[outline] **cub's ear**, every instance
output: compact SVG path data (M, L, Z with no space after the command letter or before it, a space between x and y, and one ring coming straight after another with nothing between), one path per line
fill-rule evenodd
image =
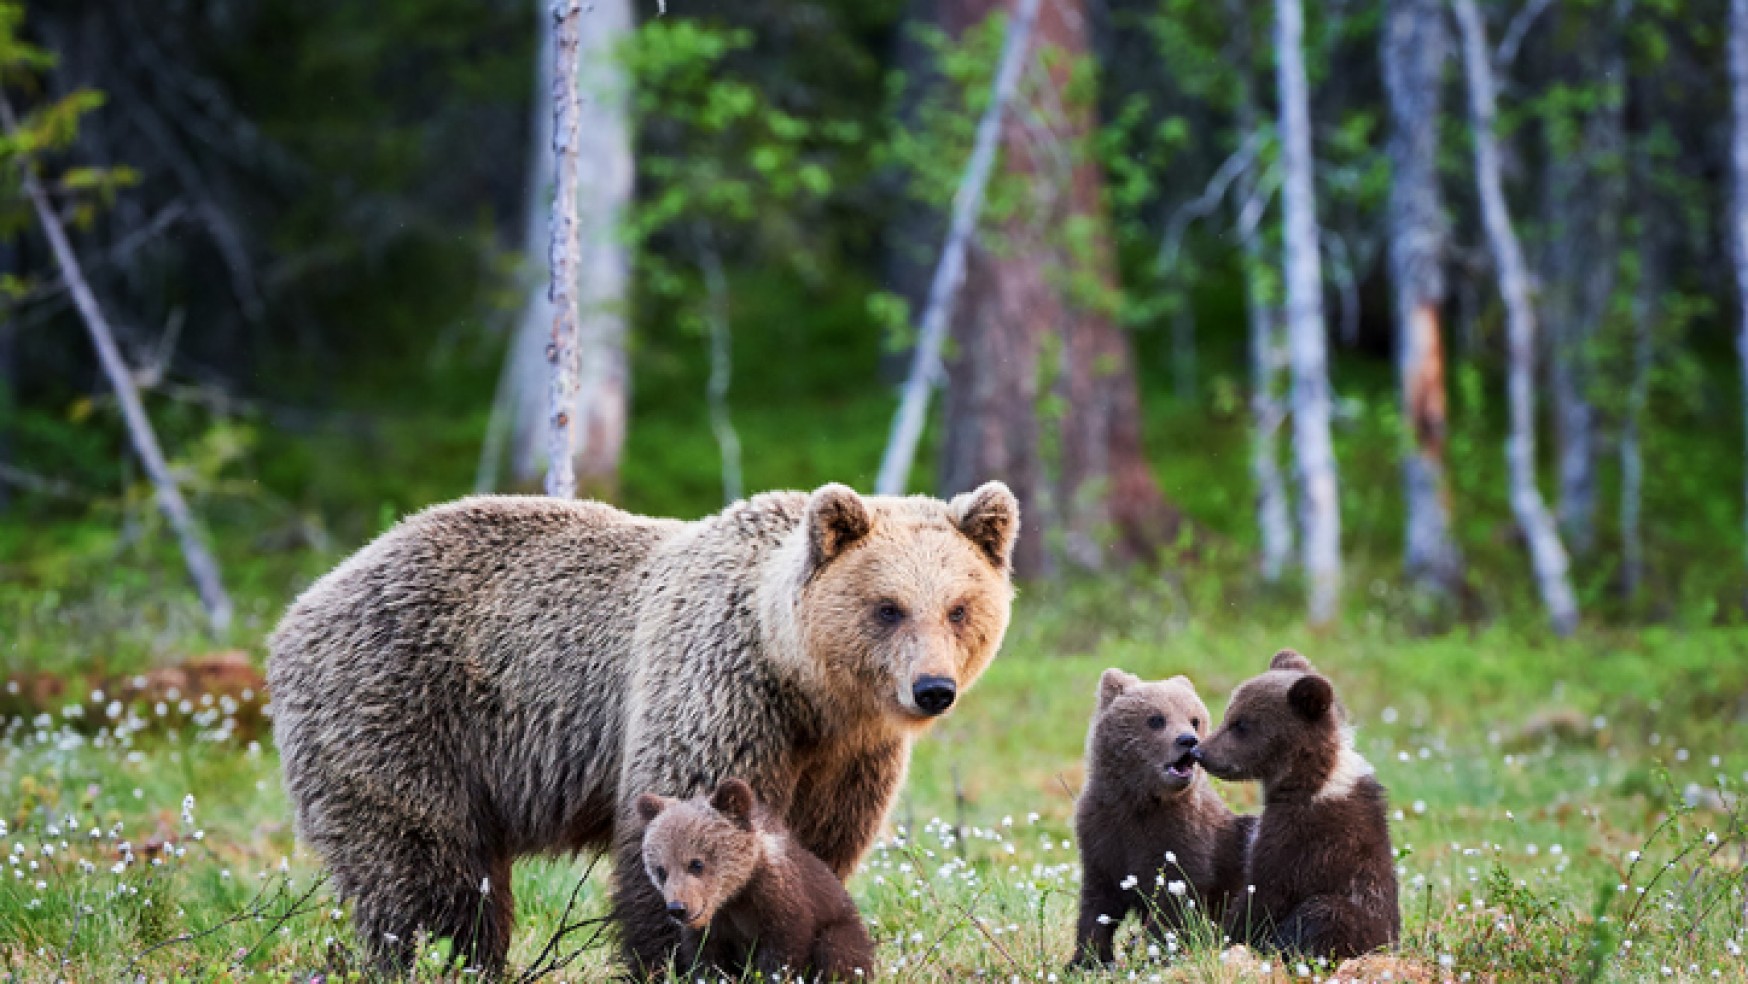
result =
M1019 531L1019 506L1017 500L1005 484L999 481L990 481L972 491L955 497L948 505L951 519L964 536L979 548L996 568L1004 573L1010 573L1013 546Z
M1098 708L1101 712L1106 709L1124 692L1142 682L1137 676L1117 668L1108 668L1101 676L1098 694Z
M1309 674L1293 682L1288 692L1288 704L1302 717L1309 721L1318 721L1329 711L1334 699L1333 687L1325 677Z
M636 802L636 810L646 824L651 822L667 808L669 801L658 795L647 793L639 796Z
M743 780L732 778L721 782L713 793L710 802L712 807L743 829L752 830L752 815L755 799L752 789Z
M811 568L816 570L837 557L847 548L866 537L871 529L872 521L865 504L855 491L844 485L833 483L821 487L810 495L805 520L809 539Z
M1270 670L1291 670L1309 673L1314 672L1312 665L1304 656L1292 649L1282 649L1274 655L1269 666Z

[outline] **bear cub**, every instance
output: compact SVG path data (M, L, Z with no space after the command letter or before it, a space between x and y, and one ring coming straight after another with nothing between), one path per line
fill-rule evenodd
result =
M1081 854L1083 876L1074 966L1110 963L1118 925L1130 911L1140 910L1145 929L1156 938L1187 925L1192 900L1218 929L1233 899L1244 891L1244 849L1257 818L1236 815L1225 805L1193 758L1193 751L1209 731L1210 715L1186 676L1150 683L1115 667L1103 673L1086 747L1086 786L1077 804L1075 826Z
M1247 876L1255 888L1251 911L1232 915L1233 937L1274 949L1343 960L1396 944L1400 928L1397 880L1387 818L1385 793L1368 762L1353 748L1352 733L1330 683L1299 653L1285 649L1275 655L1268 671L1240 685L1232 695L1220 728L1195 750L1204 770L1220 779L1261 781L1265 806L1248 856Z
M749 784L733 778L723 781L710 796L679 800L646 793L637 800L637 810L646 823L642 847L644 867L681 934L677 965L682 972L708 968L735 977L749 967L772 979L784 970L805 980L852 981L873 976L875 949L851 897L828 866L791 839L779 820L758 802Z

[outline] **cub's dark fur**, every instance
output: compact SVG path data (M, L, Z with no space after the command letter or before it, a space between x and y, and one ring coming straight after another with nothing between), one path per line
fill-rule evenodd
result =
M1257 818L1232 814L1190 755L1211 725L1208 712L1187 677L1149 683L1116 668L1103 673L1086 749L1087 785L1076 807L1076 832L1082 857L1083 879L1074 963L1081 966L1112 961L1114 936L1127 913L1140 910L1145 928L1154 935L1184 927L1192 916L1191 902L1219 926L1234 898L1243 892L1243 849Z
M1237 687L1218 731L1198 748L1197 756L1208 773L1227 780L1259 780L1263 786L1264 810L1248 856L1248 877L1255 889L1247 921L1234 911L1232 936L1274 949L1345 959L1396 944L1400 928L1397 881L1387 819L1385 793L1365 759L1356 752L1331 684L1300 654L1286 649L1275 655L1269 670Z

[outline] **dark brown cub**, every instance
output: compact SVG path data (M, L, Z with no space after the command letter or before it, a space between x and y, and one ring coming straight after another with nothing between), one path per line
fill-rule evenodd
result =
M1083 966L1112 961L1114 937L1124 917L1138 910L1147 930L1155 936L1185 928L1201 912L1219 926L1234 896L1243 890L1243 849L1256 818L1235 816L1221 800L1191 755L1209 728L1209 714L1186 676L1149 683L1119 669L1107 669L1102 676L1086 749L1087 784L1076 807L1076 831L1082 859L1082 888L1074 964Z
M1248 856L1247 877L1256 890L1249 906L1235 909L1228 922L1232 937L1274 949L1344 959L1396 944L1400 926L1396 875L1387 819L1385 793L1368 762L1354 750L1351 733L1329 680L1317 674L1303 655L1284 649L1273 658L1268 671L1240 685L1233 694L1220 729L1196 750L1201 766L1221 779L1261 781L1265 806Z

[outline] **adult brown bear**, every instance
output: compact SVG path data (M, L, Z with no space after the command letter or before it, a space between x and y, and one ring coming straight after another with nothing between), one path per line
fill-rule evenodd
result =
M862 497L844 486L764 494L694 523L636 517L602 504L531 497L476 497L427 510L402 522L317 582L293 604L270 641L269 675L275 730L301 835L329 865L341 893L354 900L358 934L386 968L406 966L417 930L443 938L488 970L503 966L511 929L510 866L522 854L610 848L614 855L615 903L628 958L643 970L665 965L678 937L640 863L638 793L688 798L731 776L744 777L800 843L845 879L868 847L902 779L914 737L976 679L996 653L1010 617L1010 554L1019 525L1017 502L1005 486L993 482L953 499Z

